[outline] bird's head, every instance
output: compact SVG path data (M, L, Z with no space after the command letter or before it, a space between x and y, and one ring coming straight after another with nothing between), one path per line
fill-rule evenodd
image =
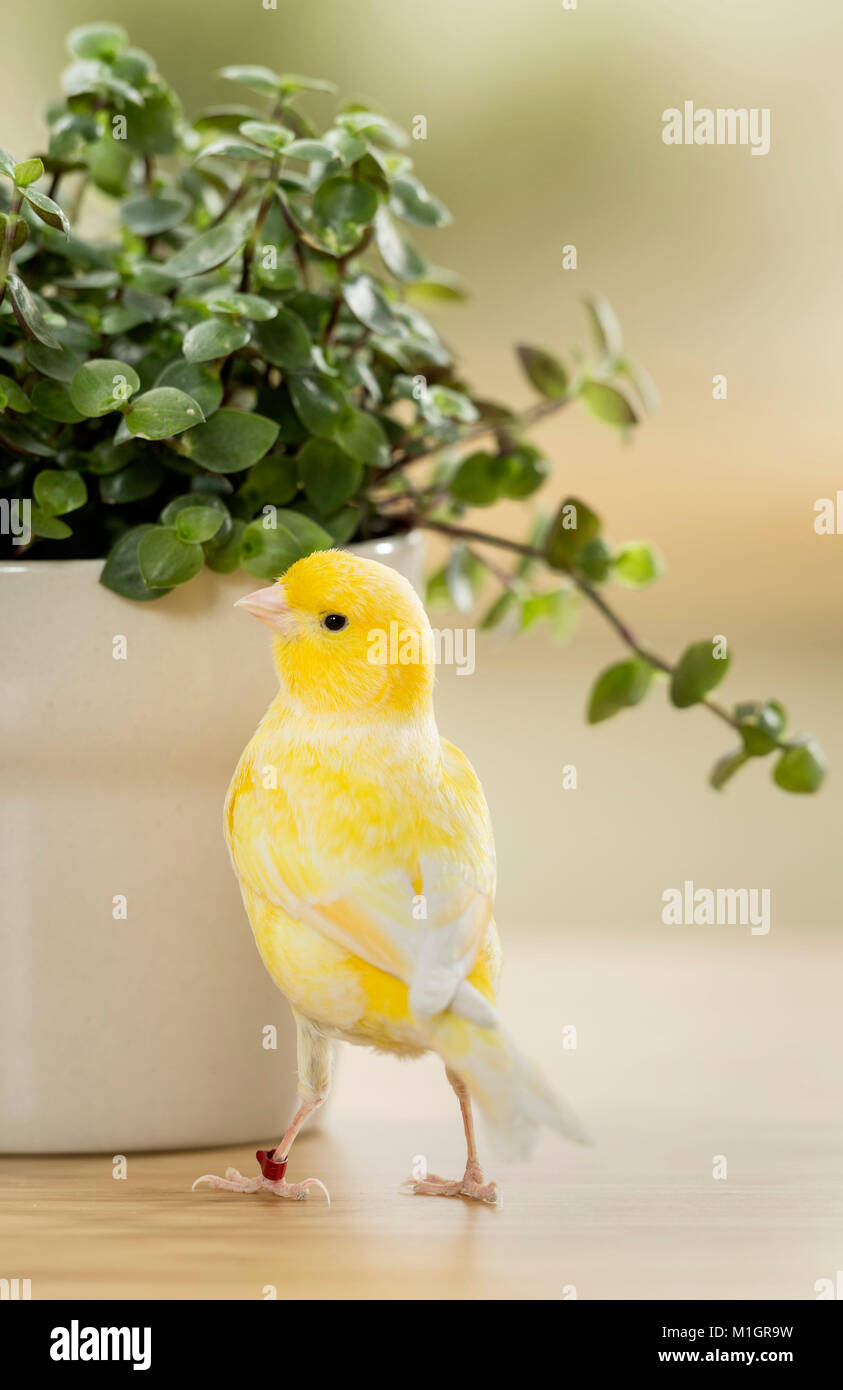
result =
M417 716L429 708L433 681L432 631L424 609L411 584L391 568L337 549L315 552L292 565L277 582L244 597L237 603L272 628L274 657L284 689L307 711L315 713L374 712Z

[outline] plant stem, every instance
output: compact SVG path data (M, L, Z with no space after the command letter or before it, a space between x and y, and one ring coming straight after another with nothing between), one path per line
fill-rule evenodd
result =
M220 211L210 224L211 229L216 226L231 212L241 199L249 185L249 179L244 179L230 194Z
M70 222L75 225L79 220L81 212L81 207L85 192L88 186L88 176L86 172L80 178L77 184L72 204L68 211L68 217Z
M6 286L14 244L17 222L22 204L22 195L18 194L11 202L2 242L0 246L0 305L5 295Z
M263 191L252 232L249 237L243 252L243 265L240 286L241 292L247 292L249 287L252 262L259 238L274 198L280 169L280 160L275 160L271 167Z
M337 286L333 301L329 320L323 336L323 342L326 346L330 341L336 326L343 304L342 283L346 268L350 261L355 257L362 254L368 247L373 237L373 228L368 228L356 246L338 258L336 267L337 279ZM364 332L369 331L364 328Z
M639 658L654 668L668 675L673 675L674 668L668 661L644 647L626 623L614 611L600 593L588 581L571 569L565 569L565 573L579 592L593 604L628 648ZM544 553L535 546L484 533L475 529L456 525L417 514L409 518L412 525L446 534L458 539L494 545L539 561L547 561ZM733 729L740 730L740 723L721 705L708 697L698 701Z
M337 263L337 288L333 300L330 315L323 334L323 345L327 346L330 342L338 321L343 302L342 287L342 281L347 261L347 257L341 257Z
M417 462L434 457L450 449L499 431L503 428L499 422L482 421L473 426L459 437L449 441L439 441L417 454L402 454L381 471L382 477L396 470ZM541 420L555 413L571 402L569 396L559 399L542 401L524 411L521 415L516 417L510 429L527 429Z

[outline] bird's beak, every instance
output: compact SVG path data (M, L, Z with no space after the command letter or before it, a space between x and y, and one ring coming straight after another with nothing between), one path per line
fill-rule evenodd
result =
M274 584L249 594L238 600L234 606L243 608L278 633L289 634L293 630L294 624L292 611L286 602L283 587L279 584Z

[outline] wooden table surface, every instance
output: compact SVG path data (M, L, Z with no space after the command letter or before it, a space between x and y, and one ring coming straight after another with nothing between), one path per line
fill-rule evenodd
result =
M520 1039L584 1116L599 1142L592 1149L574 1149L546 1136L530 1166L486 1165L504 1187L502 1210L460 1200L406 1197L397 1190L420 1153L432 1170L456 1176L462 1169L461 1133L454 1100L434 1059L405 1064L348 1048L342 1057L333 1104L320 1131L301 1136L290 1165L290 1180L316 1174L332 1192L330 1209L318 1194L302 1203L189 1189L194 1176L233 1164L252 1173L254 1144L224 1151L129 1155L125 1180L112 1177L112 1156L0 1159L0 1276L32 1279L32 1298L278 1299L645 1298L814 1298L814 1283L843 1267L843 1215L841 1211L840 952L827 937L726 938L713 950L710 937L674 936L646 941L535 938L511 950L504 1009ZM576 1024L577 1050L561 1049L561 1027ZM725 1181L712 1176L720 1155L728 1163Z

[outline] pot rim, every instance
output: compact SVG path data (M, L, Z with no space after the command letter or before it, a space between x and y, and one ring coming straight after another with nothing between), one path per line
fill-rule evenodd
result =
M61 571L89 571L94 567L101 568L106 557L57 559L22 558L0 561L0 576L21 573ZM376 558L380 555L389 555L406 546L415 549L423 544L423 533L421 528L414 529L375 539L353 543L339 548L348 549L365 558ZM234 574L247 572L233 570ZM200 573L213 573L204 569Z

